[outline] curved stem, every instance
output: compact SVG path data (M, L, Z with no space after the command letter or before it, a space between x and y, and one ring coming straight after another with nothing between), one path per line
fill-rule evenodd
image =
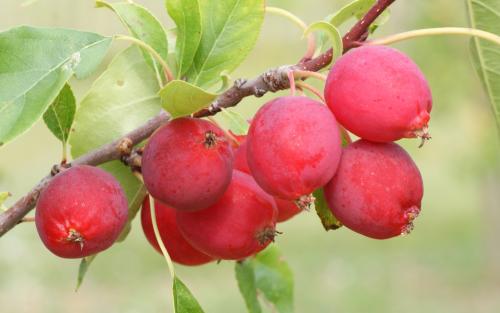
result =
M146 43L136 38L124 35L116 35L115 34L114 39L118 40L122 40L131 42L145 49L146 50L159 62L163 69L166 75L168 81L169 81L174 79L172 72L165 60L160 56L156 50Z
M325 100L321 92L312 86L302 81L297 81L297 86L301 87L301 88L309 90L311 92L319 98L322 102L323 103L325 103Z
M291 21L295 24L300 27L303 33L307 30L307 24L297 16L290 12L286 10L280 8L267 6L265 12L284 17ZM306 54L302 58L307 60L311 59L314 55L316 47L315 39L313 34L309 34L307 37L308 42Z
M481 30L477 29L470 28L452 27L444 27L440 28L432 28L416 30L401 33L393 35L383 38L370 41L365 44L370 45L386 45L410 39L421 37L441 35L463 35L476 37L493 42L500 45L500 36Z
M172 279L176 276L175 275L173 263L166 249L162 239L161 238L159 231L156 217L155 206L153 197L149 196L149 200L151 213L152 224L153 226L155 236L158 244L167 263Z
M287 18L288 19L297 25L304 31L307 29L307 24L299 18L299 17L288 11L280 8L267 6L265 9L267 14L268 13L269 13Z
M289 71L287 74L288 80L289 80L290 90L290 94L291 96L295 96L296 91L296 87L294 73L293 71Z
M294 76L296 79L313 77L323 81L326 81L326 75L324 75L320 73L311 71L299 70L294 70Z

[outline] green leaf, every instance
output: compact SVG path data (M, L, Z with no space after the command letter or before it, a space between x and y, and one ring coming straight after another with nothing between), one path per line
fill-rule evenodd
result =
M236 277L238 284L239 289L244 299L249 313L261 313L262 310L257 297L257 289L254 270L252 261L246 260L245 261L237 262L235 264L235 271Z
M66 84L57 97L52 103L44 114L43 117L45 123L51 132L64 144L67 142L73 121L76 109L76 101L70 86Z
M265 9L265 0L225 0L209 1L205 0L200 2L200 6L202 22L202 34L201 41L194 59L193 65L187 74L188 81L198 86L207 87L218 81L220 73L225 70L229 72L233 71L245 58L255 45L258 36L263 22Z
M170 82L161 90L159 94L161 98L162 106L166 111L170 113L173 118L187 116L200 110L210 105L212 101L216 99L217 95L206 91L196 86L181 80L174 80Z
M223 122L232 133L236 135L246 135L250 126L248 121L242 116L238 113L231 110L228 110L223 108L221 114L219 114L223 121Z
M304 33L305 37L308 34L313 31L320 30L326 32L332 43L333 55L332 64L343 54L343 44L342 37L338 29L330 23L321 21L310 24Z
M293 312L293 274L290 268L283 258L278 249L274 246L267 247L267 249L256 255L252 262L254 266L255 279L258 290L260 290L268 301L272 303L280 313L286 313Z
M0 146L20 135L29 129L42 115L57 96L66 83L73 74L78 78L84 78L90 75L101 62L111 42L111 38L92 33L65 29L47 28L38 28L22 26L11 29L0 34Z
M378 0L355 0L348 4L343 7L338 11L330 17L330 23L338 28L340 26L352 18L360 19L374 4Z
M6 200L7 198L11 196L10 192L0 192L0 210L5 211L6 211L6 209L4 205L3 204Z
M220 74L220 78L222 83L221 86L217 92L217 93L221 93L228 89L231 83L231 78L228 71L222 71Z
M500 134L500 47L490 42L474 37L471 41L471 49L473 62L485 89L490 100L497 125L499 134ZM470 22L472 27L487 31L500 36L500 3L496 0L467 0Z
M315 198L315 208L324 228L328 231L338 229L343 225L336 218L333 214L328 205L325 198L323 189L317 189L313 194Z
M87 94L82 101L76 113L73 129L69 139L73 156L77 157L89 151L118 138L138 127L161 111L160 100L157 94L158 89L154 72L146 63L139 49L135 47L130 47L115 57L105 72L96 80ZM131 172L129 168L118 161L114 161L102 165L102 168L114 175L123 187L128 199L130 215L132 219L141 203L140 197L143 186Z
M96 7L107 7L116 13L122 22L127 28L132 36L146 43L159 53L161 57L165 60L167 59L168 51L168 45L166 33L163 27L153 14L145 8L141 6L131 2L108 3L108 2L98 0L96 3ZM146 50L141 48L143 54L148 64L160 73L162 73L161 66L157 62Z
M87 272L88 268L94 259L95 259L96 255L92 255L81 259L78 272L77 283L75 290L76 292L79 289Z
M166 0L166 5L169 16L173 19L177 26L176 54L177 62L177 77L180 78L185 74L192 64L201 39L201 21L200 8L198 0Z
M175 313L202 313L204 312L198 302L192 294L187 287L178 277L174 277L173 286L173 293Z

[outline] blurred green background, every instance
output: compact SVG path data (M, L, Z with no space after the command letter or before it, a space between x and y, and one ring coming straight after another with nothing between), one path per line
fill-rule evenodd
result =
M432 141L419 150L417 140L405 140L400 143L407 148L420 168L424 178L425 192L422 212L411 235L386 241L371 240L344 229L326 233L313 212L307 212L278 227L283 233L276 241L295 273L296 312L384 312L455 312L500 312L500 147L490 107L471 64L467 38L433 37L396 45L416 61L427 76L433 91L434 107L431 124ZM171 312L170 281L165 261L147 244L137 219L128 240L101 254L92 265L80 291L76 294L74 289L79 261L60 259L50 254L40 242L33 223L22 224L0 239L0 313L48 313ZM74 28L107 34L126 33L110 10L94 9L92 0L38 0L26 7L18 0L0 0L0 30L23 24ZM20 197L60 160L60 145L40 122L29 132L0 150L0 191L9 191L14 194L7 204ZM306 47L301 35L288 21L276 16L267 16L257 47L233 77L252 77L273 66L297 62ZM223 262L198 268L176 267L179 273L197 297L207 313L246 312L233 275L233 262ZM409 1L399 0L393 5L390 21L377 32L376 36L417 28L445 26L467 26L465 3L457 0ZM339 0L269 0L268 5L284 7L311 22L322 18L348 2ZM240 112L250 117L265 100L276 95L269 95L262 99L247 99L237 107ZM149 8L166 24L171 26L161 0L138 1ZM89 87L91 80L71 82L79 100ZM124 46L115 44L105 63Z

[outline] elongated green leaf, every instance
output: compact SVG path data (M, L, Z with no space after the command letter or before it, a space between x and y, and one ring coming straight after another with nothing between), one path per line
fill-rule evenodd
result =
M201 21L200 8L198 0L166 0L166 5L169 16L173 19L177 26L176 54L177 64L177 77L180 78L184 75L191 66L201 39Z
M135 47L130 47L115 58L104 73L98 78L82 101L76 114L72 132L69 139L72 149L73 156L77 157L91 150L120 137L141 125L160 111L160 100L157 94L158 89L154 72L146 63L139 49ZM130 215L132 218L142 202L140 189L144 188L127 167L118 161L114 161L101 166L106 170L113 174L121 184L127 194Z
M221 115L220 113L218 117L222 118L223 122L232 133L236 135L246 135L248 132L249 126L250 126L248 121L242 116L236 112L232 111L233 110L222 109Z
M44 114L43 117L45 123L51 132L64 144L67 142L73 121L76 109L76 101L70 86L66 84L57 97L52 103Z
M42 115L57 96L70 77L75 74L77 78L85 78L94 71L101 62L111 42L111 38L92 33L63 29L37 28L23 26L14 28L0 34L0 146L28 130Z
M264 17L264 0L225 0L209 1L205 0L200 2L201 15L202 19L202 34L201 41L194 59L193 65L187 74L188 80L198 86L207 87L218 81L220 73L225 70L229 72L233 71L245 58L254 46L260 31Z
M83 282L85 276L87 272L88 268L94 259L95 259L96 255L92 255L81 259L78 272L77 283L75 290L77 292Z
M321 21L310 24L306 30L305 29L304 35L308 35L312 31L320 30L326 32L332 43L333 55L332 63L334 63L336 59L340 57L343 53L343 44L342 37L338 29L330 23Z
M328 231L337 229L341 227L342 225L333 214L328 205L325 198L323 188L315 190L313 194L315 198L315 209L319 217L324 228Z
M236 277L240 292L243 297L249 313L261 313L262 310L257 297L257 288L255 278L254 268L252 262L248 260L243 261L235 263L235 271Z
M263 294L267 300L273 304L280 313L286 313L293 312L293 274L290 268L283 258L278 249L273 245L262 252L256 255L253 261L254 266L255 278L257 287Z
M196 86L181 80L173 80L166 85L159 93L163 108L170 113L173 118L187 116L199 110L208 106L217 96L216 94L210 93Z
M163 59L166 60L168 53L168 45L166 33L163 27L153 14L143 7L137 4L130 2L109 3L107 2L98 0L96 3L97 7L106 7L114 11L118 16L122 22L128 29L132 36L146 43L158 52ZM153 57L145 50L141 48L142 51L147 63L160 73L162 74L161 67Z
M174 301L175 313L202 313L204 312L198 302L192 294L187 287L178 277L174 277L173 286L173 295Z
M473 61L476 69L491 102L499 133L500 135L500 46L490 42L476 38L471 41L471 49ZM500 2L495 0L466 0L468 6L470 23L472 27L484 30L500 36Z

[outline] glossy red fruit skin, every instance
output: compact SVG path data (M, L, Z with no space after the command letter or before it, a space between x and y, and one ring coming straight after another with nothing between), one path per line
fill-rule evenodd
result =
M254 178L263 189L270 194L286 200L296 200L302 196L310 194L316 189L326 184L333 176L338 165L341 153L341 142L338 128L335 118L328 108L310 98L289 96L277 98L265 104L254 117L247 138L248 145L247 152L248 164Z
M277 222L283 222L288 220L302 211L295 203L294 201L286 200L281 199L277 197L274 197L278 211ZM252 175L247 161L247 145L246 140L242 139L239 148L235 151L234 160L234 168L243 172Z
M423 182L418 168L405 150L395 143L375 143L364 140L358 140L345 148L336 175L325 187L324 191L327 202L333 213L345 226L356 232L375 239L386 239L409 232L414 227L412 223L420 211L423 194Z
M36 207L35 220L38 233L42 241L51 252L60 257L67 258L80 258L100 252L110 247L116 240L127 222L128 206L125 194L117 180L110 174L98 168L84 165L78 165L65 170L57 175L53 179L41 194ZM77 233L83 241L70 240L72 232L75 237Z
M194 212L176 211L177 223L182 234L192 246L216 259L239 260L255 254L265 248L272 240L274 236L277 212L274 200L259 187L250 175L234 170L230 186L218 202L206 209Z
M179 118L170 122L155 132L145 147L142 159L142 172L147 189L154 198L166 204L179 210L197 210L205 208L215 203L225 191L230 183L233 163L233 154L231 146L222 130L213 124L205 120L189 118Z
M429 86L423 74L415 63L404 54L393 48L382 46L364 46L352 50L340 58L334 65L329 73L324 92L325 98L328 105L341 125L354 134L368 140L378 142L389 142L398 140L402 138L413 138L426 128L430 119L430 114L432 107L432 98Z
M184 239L178 228L175 215L175 209L167 206L158 201L155 200L155 213L158 225L158 229L162 240L169 255L174 262L184 265L191 266L201 265L213 261L213 258L197 250ZM145 235L150 244L161 254L161 251L155 236L151 216L149 197L145 198L141 211L141 223Z

